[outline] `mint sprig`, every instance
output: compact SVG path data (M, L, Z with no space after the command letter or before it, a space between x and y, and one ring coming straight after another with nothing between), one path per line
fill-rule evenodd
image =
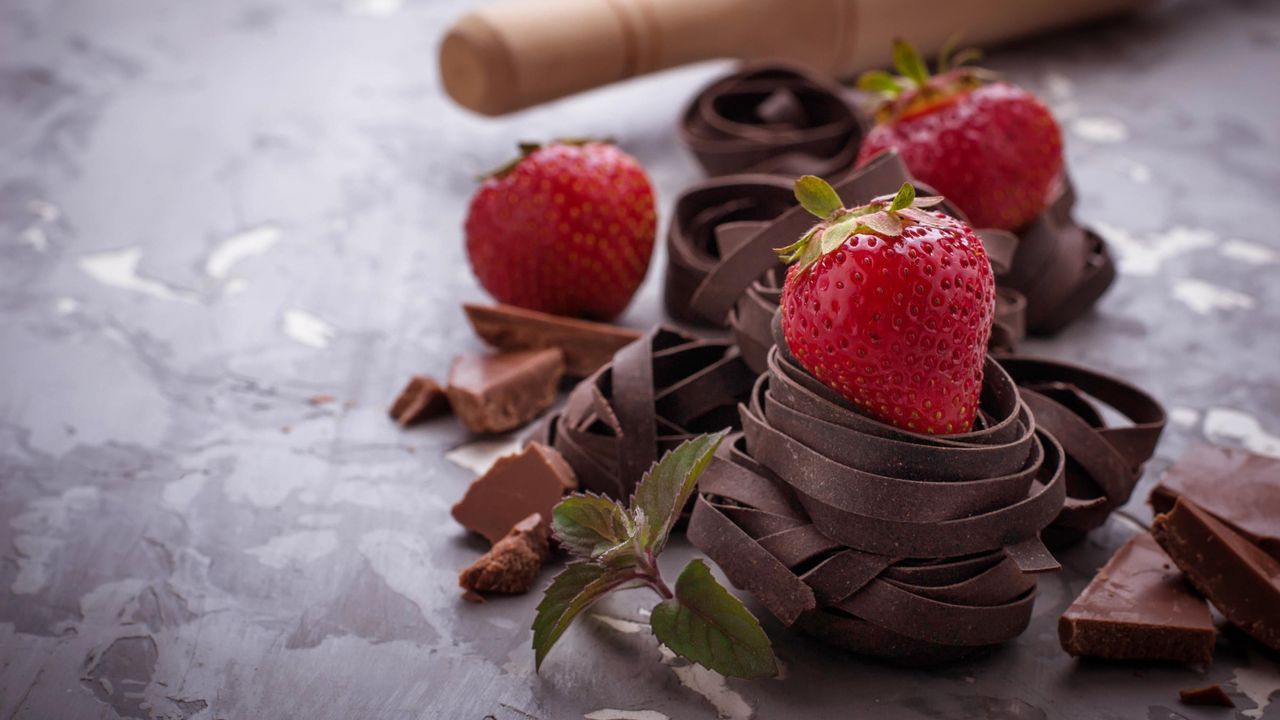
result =
M639 483L629 507L597 495L576 493L563 500L553 511L552 529L562 546L576 558L549 585L532 625L536 668L578 615L613 591L647 586L662 598L651 614L651 626L657 639L675 653L726 676L754 678L776 676L777 666L768 637L752 614L714 579L704 561L692 560L678 576L674 593L661 576L656 560L696 486L697 481L728 431L689 439L652 466Z

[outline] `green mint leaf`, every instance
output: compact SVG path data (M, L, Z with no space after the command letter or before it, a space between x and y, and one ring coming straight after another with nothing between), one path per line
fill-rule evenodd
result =
M910 80L918 87L922 86L929 80L929 72L923 60L914 47L904 40L900 38L894 41L893 50L893 56L894 64L900 74Z
M756 678L777 676L777 666L769 638L753 615L731 594L716 581L703 561L695 559L686 566L676 582L674 599L665 600L653 609L650 622L656 638L674 652L725 676Z
M904 208L911 207L915 199L915 188L909 183L904 183L894 197L888 209L891 212L895 212Z
M567 497L555 506L552 513L552 529L560 543L574 556L589 559L596 558L607 551L627 542L631 536L632 528L624 508L613 500L590 493L576 493Z
M671 530L695 488L698 477L710 461L716 449L727 434L726 430L710 435L702 435L684 442L652 466L637 486L631 505L633 516L643 513L645 524L639 537L642 548L655 554L661 551Z
M902 91L902 86L894 76L882 70L870 70L860 75L857 81L857 87L865 92L878 93L888 95L896 95Z
M596 563L579 561L571 563L552 580L536 610L536 615L532 626L533 634L532 646L535 651L535 669L540 668L541 663L552 647L579 614L611 591L642 584L631 568L607 568Z
M842 208L842 202L833 187L824 180L812 175L806 175L796 180L794 188L795 197L806 210L819 218L826 219Z

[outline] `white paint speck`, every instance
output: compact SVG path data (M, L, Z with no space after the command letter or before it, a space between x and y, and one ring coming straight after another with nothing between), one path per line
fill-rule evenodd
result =
M78 264L83 272L102 284L166 300L186 302L195 302L195 296L187 291L171 287L157 280L140 276L137 269L142 257L142 248L138 246L132 246L121 249L86 255L79 259Z
M224 283L222 292L223 296L229 297L242 294L248 288L248 281L243 278L236 277L228 280Z
M345 7L347 13L352 15L372 17L385 17L393 15L399 12L403 5L403 0L347 0Z
M1092 142L1102 144L1122 143L1129 138L1129 129L1123 122L1116 118L1101 116L1084 116L1075 118L1070 125L1072 131L1077 137Z
M210 253L205 264L205 273L218 281L227 279L233 267L242 260L265 253L280 240L281 232L275 224L263 224L248 229L225 238Z
M296 522L298 525L315 528L324 527L334 527L340 525L343 519L343 515L336 513L307 513L298 516Z
M647 625L633 621L601 614L592 614L592 618L616 631L627 634L635 634L643 632L649 629Z
M193 472L185 476L167 483L162 490L162 501L167 508L180 512L185 511L203 488L206 482L207 478L203 473Z
M1280 261L1280 253L1267 246L1238 239L1227 239L1220 248L1220 253L1229 258L1253 265L1262 265L1275 263Z
M27 510L9 521L14 533L11 542L16 555L18 570L9 589L15 594L35 594L48 584L50 567L56 567L54 557L65 541L63 535L70 526L72 515L89 510L98 500L100 493L94 486L74 486L56 496L36 499L29 504Z
M1239 691L1256 704L1255 708L1242 711L1243 716L1260 719L1271 701L1271 696L1280 690L1280 668L1257 653L1250 652L1250 665L1235 667L1232 682Z
M273 537L264 545L246 550L247 554L254 555L263 564L280 570L293 565L301 565L321 559L339 547L337 533L331 530L307 530Z
M1206 413L1203 428L1206 438L1212 441L1234 442L1255 453L1280 458L1280 437L1264 430L1256 417L1239 410L1227 408L1211 408Z
M57 314L65 316L76 312L79 308L80 304L76 299L69 297L60 297L55 302L54 309Z
M1171 422L1176 425L1185 429L1191 429L1195 427L1199 421L1200 417L1200 413L1193 408L1176 406L1169 409L1169 417Z
M1218 243L1218 236L1208 229L1177 226L1165 231L1140 238L1126 229L1099 223L1100 230L1119 255L1118 269L1124 275L1155 276L1165 261L1174 257L1194 250L1213 246Z
M1256 303L1253 297L1231 289L1222 287L1195 278L1181 278L1174 281L1173 297L1188 306L1195 312L1202 315L1209 315L1216 311L1225 311L1253 308Z
M670 667L682 685L704 697L716 709L718 720L749 720L753 715L753 709L740 694L728 687L724 676L701 666L679 658L669 648L659 645L662 658L662 662Z
M283 331L290 338L301 344L320 349L327 347L335 335L335 329L330 323L309 312L297 309L289 309L284 312L282 320Z
M586 720L670 720L668 716L663 713L652 710L627 710L608 708L603 708L588 713L583 716Z
M1152 171L1148 166L1140 162L1131 160L1127 162L1126 172L1130 180L1136 184L1142 185L1149 184L1152 178Z
M1043 84L1045 95L1050 101L1061 101L1071 98L1074 94L1074 85L1070 78L1060 72L1054 71L1049 71L1044 75Z
M27 245L39 252L44 252L48 246L48 240L43 228L37 225L33 225L25 229L20 233L19 238L22 243Z
M54 204L44 200L38 199L30 199L27 204L28 211L35 216L43 223L47 224L55 222L61 218L61 210Z
M517 431L502 436L477 441L459 446L445 454L445 458L450 461L462 467L469 469L478 474L484 474L498 458L514 453L520 450L522 442Z

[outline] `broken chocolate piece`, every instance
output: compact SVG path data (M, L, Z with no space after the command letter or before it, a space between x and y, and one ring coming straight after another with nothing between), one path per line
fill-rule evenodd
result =
M1220 685L1215 683L1201 688L1179 690L1180 701L1185 704L1192 705L1212 706L1234 708L1235 704L1225 692Z
M1144 532L1132 538L1114 554L1060 619L1058 627L1060 641L1064 650L1074 656L1087 656L1121 660L1167 660L1203 665L1211 664L1216 633L1207 603L1193 593L1172 561L1149 534Z
M464 599L474 602L483 602L483 597L477 594L487 592L509 594L518 594L526 592L531 588L543 564L550 554L550 530L542 515L535 512L521 520L501 539L471 565L460 572L458 585L464 589Z
M487 343L503 351L557 348L564 353L565 373L572 377L584 377L594 372L609 361L617 350L641 336L639 331L610 324L573 319L503 304L493 305L464 304L463 308L476 334Z
M452 364L446 393L455 413L466 427L475 433L495 433L508 431L529 422L554 402L559 381L564 371L563 355L559 349L542 349L497 354L458 356Z
M576 489L577 485L572 469L556 451L539 443L532 443L518 451L499 458L488 471L473 481L461 500L452 509L452 516L467 529L479 533L495 544L519 522L535 512L548 519L552 517L552 510L566 492Z
M444 390L438 385L434 379L427 376L414 375L389 408L389 415L399 424L404 427L444 414L449 411L449 402Z
M1280 562L1219 521L1186 497L1179 497L1169 512L1156 516L1152 530L1156 539L1193 585L1231 622L1270 648L1280 650Z
M1240 449L1201 444L1185 452L1163 476L1150 494L1149 502L1156 513L1167 513L1179 496L1184 496L1280 561L1280 460L1259 455Z

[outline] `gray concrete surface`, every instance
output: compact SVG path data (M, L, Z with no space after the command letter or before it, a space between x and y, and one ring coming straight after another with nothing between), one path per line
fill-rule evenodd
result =
M672 131L681 103L723 63L677 71L492 121L465 114L442 97L434 66L435 43L463 0L357 0L166 2L155 0L0 0L0 718L577 718L1144 718L1220 718L1232 713L1179 706L1177 688L1224 681L1241 717L1279 718L1280 661L1237 638L1223 639L1211 669L1076 663L1057 647L1056 617L1134 524L1119 518L1064 558L1067 570L1043 581L1032 628L1014 643L981 660L928 671L896 669L835 653L766 621L786 670L783 680L739 683L663 661L652 637L632 624L651 600L638 592L611 600L573 630L536 676L528 647L535 594L477 606L459 602L454 575L483 549L447 517L472 475L443 455L472 441L448 419L402 433L382 412L409 372L443 372L455 351L475 347L457 303L483 297L465 265L459 228L475 174L506 159L516 139L610 134L650 168L664 206L699 173ZM1140 18L1018 45L992 55L990 64L1042 92L1062 119L1084 219L1103 227L1122 263L1122 277L1091 317L1031 350L1082 361L1140 382L1173 409L1173 422L1129 510L1142 521L1146 486L1186 444L1201 437L1280 455L1280 285L1280 212L1280 4L1206 1L1163 6ZM659 320L660 258L624 322L641 328ZM677 569L693 551L679 541L664 564Z

